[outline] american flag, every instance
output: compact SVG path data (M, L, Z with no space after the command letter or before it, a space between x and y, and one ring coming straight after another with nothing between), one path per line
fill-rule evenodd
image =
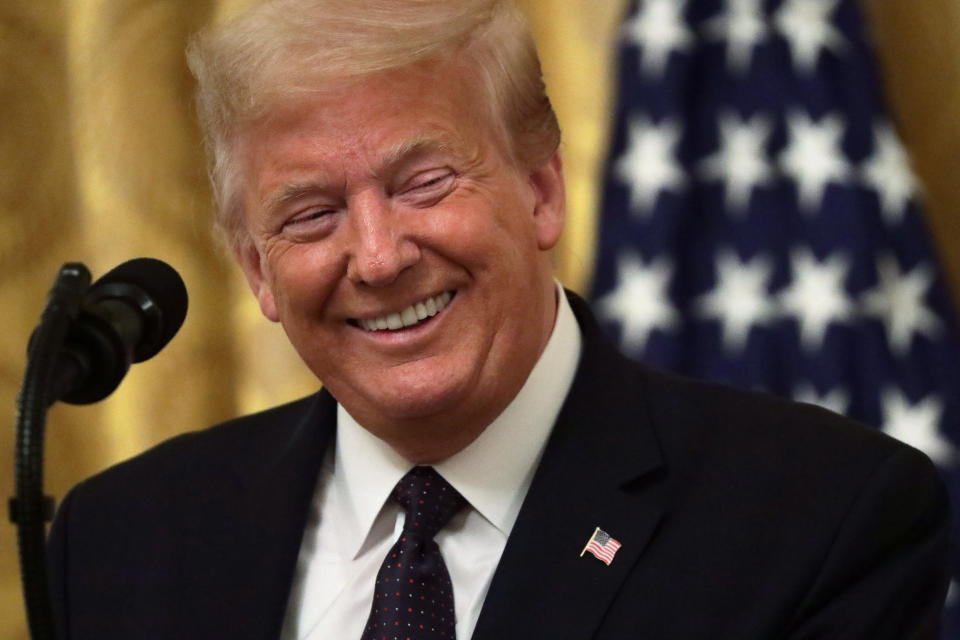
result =
M926 452L947 481L955 512L960 513L960 334L955 310L918 204L919 186L886 108L865 25L855 0L639 0L632 5L619 36L619 91L606 174L593 299L602 319L627 352L649 363L690 375L768 391L824 406L866 422ZM960 638L960 555L944 618L944 637Z
M589 552L604 563L610 566L615 554L622 544L615 539L611 538L609 534L597 527L587 544L581 553L581 557L587 552Z

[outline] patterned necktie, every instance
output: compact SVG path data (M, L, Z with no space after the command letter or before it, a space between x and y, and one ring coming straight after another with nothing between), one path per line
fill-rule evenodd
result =
M434 536L467 501L431 467L414 467L395 487L392 496L406 511L403 531L385 558L377 575L373 603L361 640L455 640L455 619L452 583Z

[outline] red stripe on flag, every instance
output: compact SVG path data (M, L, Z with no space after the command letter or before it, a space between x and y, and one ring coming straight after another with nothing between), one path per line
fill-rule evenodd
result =
M585 549L609 566L616 552L619 548L621 546L619 542L611 538L607 541L606 545L602 546L594 540L591 540Z

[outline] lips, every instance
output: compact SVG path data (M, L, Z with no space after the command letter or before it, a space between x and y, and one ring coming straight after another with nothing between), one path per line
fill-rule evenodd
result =
M355 319L356 325L367 331L397 330L414 326L437 314L449 303L453 296L454 291L446 291L437 295L413 304L399 311L373 318Z

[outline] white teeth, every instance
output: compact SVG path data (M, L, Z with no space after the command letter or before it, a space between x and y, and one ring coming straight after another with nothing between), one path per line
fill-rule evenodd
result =
M370 319L361 319L356 322L364 329L368 331L377 331L387 329L395 330L415 325L429 317L435 315L447 305L452 298L452 292L446 291L435 296L409 306L401 311Z

